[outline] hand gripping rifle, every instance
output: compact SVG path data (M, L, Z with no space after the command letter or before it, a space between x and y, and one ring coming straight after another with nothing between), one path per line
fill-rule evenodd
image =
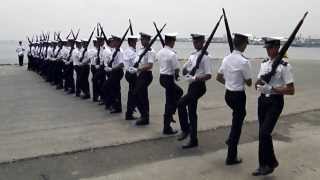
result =
M82 53L82 55L79 61L82 62L84 58L84 56L87 51L89 45L94 34L96 27L94 27L93 31L91 33L87 43Z
M156 40L159 35L163 30L165 28L166 24L165 23L161 29L160 29L159 33L155 36L153 38L149 43L147 47L145 47L144 51L139 55L139 59L138 60L134 65L135 68L139 68L138 67L141 61L144 56L150 49Z
M122 37L119 47L116 47L115 52L113 53L111 61L108 63L108 67L112 67L112 63L114 62L115 58L116 57L118 52L120 51L120 48L126 37L130 29L130 24L126 31Z
M269 83L273 75L274 76L276 72L276 70L277 68L282 61L283 58L285 54L294 40L296 35L301 27L308 13L309 12L306 12L303 17L299 22L290 36L281 49L275 59L272 65L272 71L266 74L261 76L261 80L266 81L264 82Z
M159 31L159 30L155 22L153 22L155 28L159 37L160 41L162 45L163 48L165 45L165 43L161 34Z
M228 43L229 44L230 52L232 53L234 48L233 46L233 42L230 29L229 26L227 18L225 11L224 7L223 9L222 7L224 19L226 31Z
M204 46L201 50L201 52L199 56L197 58L196 64L189 73L192 76L194 76L196 72L196 71L199 67L200 64L203 57L207 52L207 50L211 42L218 27L222 19L223 15L221 15L219 20L214 28L212 32L208 38L205 45Z

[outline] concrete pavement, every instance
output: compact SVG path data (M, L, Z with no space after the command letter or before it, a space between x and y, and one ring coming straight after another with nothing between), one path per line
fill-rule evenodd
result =
M1 94L0 99L0 162L5 162L77 151L81 151L104 147L112 146L146 140L156 139L166 137L161 134L162 126L162 117L164 106L164 91L160 86L158 80L158 66L155 67L153 82L149 90L149 94L151 101L151 124L147 127L135 127L133 122L125 122L123 114L119 115L111 115L101 107L88 100L84 101L78 98L67 95L62 91L58 91L45 82L37 75L22 68L14 66L0 66L0 90ZM320 82L318 77L319 73L320 61L300 61L291 62L294 68L297 90L296 96L286 98L286 106L282 115L295 113L320 108L320 97L318 94ZM229 108L225 105L224 98L224 87L219 84L214 80L210 80L207 84L207 93L199 102L199 130L202 131L230 125L231 114ZM247 108L248 110L247 121L252 121L256 120L256 101L257 93L251 88L247 90ZM127 90L127 82L123 79L122 99L124 108L125 109ZM257 68L259 64L257 61L253 61L253 75L257 74ZM214 62L215 74L220 62ZM179 82L184 89L186 89L186 82ZM175 126L179 130L178 122Z

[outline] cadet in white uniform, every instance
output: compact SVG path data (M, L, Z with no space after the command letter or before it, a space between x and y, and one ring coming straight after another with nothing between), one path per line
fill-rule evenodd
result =
M47 66L48 66L47 69L47 79L49 83L52 83L53 81L52 75L53 65L52 58L54 50L53 47L54 49L53 41L52 43L50 40L49 45L47 52L47 58L46 56L47 62L48 63Z
M70 50L71 49L67 47L67 41L62 41L63 45L61 50L59 54L58 55L58 60L60 64L59 71L59 83L63 83L64 75L65 77L65 72L66 68L65 67L65 63L69 56ZM68 91L68 87L64 85L61 86L62 87L63 87L65 91ZM58 85L58 89L60 89L60 86L59 87Z
M172 129L171 125L170 125L173 120L173 116L176 112L177 106L179 100L183 94L183 90L174 82L179 79L180 64L178 60L178 57L176 53L173 49L175 44L176 38L176 32L171 34L165 34L165 44L164 48L160 50L157 54L157 60L159 61L160 69L160 79L159 79L161 86L165 88L166 101L165 104L163 134L169 135L178 133L177 131Z
M61 40L58 43L58 48L56 48L55 57L56 60L55 61L56 66L55 71L55 84L57 85L56 89L62 89L63 87L63 68L64 64L63 62L63 58L66 58L68 55L68 50L67 52L64 46L65 42Z
M97 36L97 53L95 57L95 59L92 65L94 64L94 72L95 70L93 77L93 91L94 89L93 95L93 99L94 101L98 101L99 99L99 105L103 105L104 103L103 93L102 88L103 83L105 80L106 73L105 72L104 68L104 64L103 62L106 57L105 54L106 54L103 47L104 43L104 40L102 36Z
M110 113L121 113L122 111L121 94L121 78L122 80L124 74L123 69L124 66L123 53L120 47L121 45L121 40L120 36L112 35L111 43L112 51L109 56L104 62L104 65L106 73L108 77L103 87L104 92L106 92L104 96L106 101L105 100L106 109L110 109Z
M82 44L80 40L75 40L76 47L73 52L71 58L73 65L74 71L75 69L76 74L75 89L76 97L80 97L81 93L81 87L80 89L81 80L80 76L81 72L79 67L80 61L81 55L82 57L82 52L81 47L82 49Z
M226 165L232 165L241 163L243 161L237 157L237 148L239 141L241 133L242 126L246 115L246 100L245 85L250 86L252 85L251 73L251 69L250 62L242 54L245 50L247 46L248 42L248 36L241 34L235 34L233 42L234 46L234 49L232 53L224 58L218 72L216 79L221 83L225 85L226 91L225 96L225 100L228 106L232 109L233 113L232 124L231 128L227 142L228 148L228 152L226 160Z
M82 42L82 46L83 48L81 52L81 57L79 61L80 75L80 88L84 95L83 94L82 99L89 99L90 97L90 93L89 80L88 80L90 72L90 68L89 64L92 57L91 49L88 50L89 43L88 40L84 40L83 38Z
M135 73L131 73L129 72L129 68L132 68L134 65L134 60L137 58L136 46L138 38L137 36L130 35L132 36L128 36L128 46L129 46L124 52L124 62L126 73L125 72L125 77L129 85L127 101L127 109L125 117L126 120L134 120L137 118L133 116L133 112L134 112L136 107L135 98L133 93L134 89L137 79L137 74Z
M181 147L185 149L188 148L192 148L198 146L197 129L197 109L198 99L203 96L206 92L206 81L211 79L212 73L212 65L211 61L212 59L207 53L203 57L195 74L193 77L186 77L187 81L189 81L189 85L187 93L182 97L178 103L178 111L182 132L178 140L184 140L190 133L190 139L188 143ZM200 54L205 42L205 36L200 34L191 34L192 39L194 47L196 50L196 52L192 53L189 58L187 62L183 65L183 75L188 74L196 65L197 58Z
M65 91L68 91L67 94L71 94L75 93L74 78L74 72L73 63L71 58L74 50L75 49L74 44L75 46L75 40L73 39L68 39L68 46L67 48L69 52L68 51L68 55L67 60L66 58L64 62L65 64L64 72L65 84Z
M148 88L151 83L153 79L152 70L156 57L154 50L150 49L147 52L142 58L140 62L139 61L140 54L142 54L145 49L149 46L149 43L151 39L151 35L144 33L140 33L141 43L143 47L139 49L137 58L135 60L134 68L131 68L130 72L133 73L137 73L138 76L137 79L136 85L134 89L134 95L136 98L136 104L139 111L141 115L141 119L135 122L137 126L148 125L149 123L149 117L150 107L148 93Z
M25 48L22 46L22 41L19 41L19 44L17 48L16 49L17 55L18 53L19 65L22 66L23 66L23 61Z
M294 95L295 91L294 82L291 65L281 59L280 65L276 67L276 72L271 78L270 82L263 82L263 76L270 72L271 72L273 63L278 54L280 46L280 40L276 39L268 38L264 38L265 42L265 46L269 59L262 62L258 76L258 80L256 83L256 88L262 93L258 99L258 109L259 131L259 165L258 169L251 174L255 176L266 175L272 173L279 164L276 158L274 151L271 134L274 128L283 109L284 105L284 95Z

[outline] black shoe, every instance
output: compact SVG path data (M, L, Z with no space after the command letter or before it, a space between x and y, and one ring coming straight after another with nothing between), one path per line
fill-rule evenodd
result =
M233 160L226 160L226 165L229 166L236 165L242 163L242 159L241 158L237 158Z
M85 95L81 97L81 98L85 100L86 99L90 99L90 95Z
M172 135L177 134L178 131L177 130L173 130L170 126L169 128L164 129L163 132L164 135Z
M64 88L61 86L57 86L56 89L59 90Z
M272 173L274 170L275 169L268 166L263 166L265 167L260 167L253 172L252 175L255 176L265 176Z
M132 116L134 115L126 115L125 120L135 120L139 118Z
M98 100L94 98L93 101L94 102L98 102Z
M76 92L73 90L71 90L66 93L68 94L74 94Z
M188 149L196 147L198 147L198 141L191 141L193 140L190 141L186 144L182 146L182 149Z
M122 110L121 110L114 109L110 111L111 114L122 113Z
M104 105L104 102L103 101L99 101L98 105Z
M181 141L187 138L189 134L190 133L182 132L179 136L177 140L180 141Z
M80 94L76 94L76 97L80 97Z
M138 126L142 126L147 125L149 124L149 120L143 119L141 119L137 121L136 122L135 124Z

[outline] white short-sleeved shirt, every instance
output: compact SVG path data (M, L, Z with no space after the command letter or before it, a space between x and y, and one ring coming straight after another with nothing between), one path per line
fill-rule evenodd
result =
M96 49L96 53L94 58L95 59L90 62L92 62L91 65L102 65L105 63L103 62L107 60L106 59L110 58L110 49L105 48L101 47L100 48L99 56L100 58L100 62L98 62L98 57L97 59L98 53L98 49Z
M171 47L166 46L160 50L157 54L156 57L159 62L160 68L160 74L173 75L175 74L175 70L180 68L180 64L178 60L178 57L176 53Z
M207 74L212 75L212 57L209 55L204 55L200 63L199 67L196 71L195 75L203 75ZM201 51L199 51L191 54L188 60L183 66L183 68L185 68L190 72L196 65L197 57L200 55Z
M60 59L64 61L66 61L69 56L69 53L70 49L64 46L61 50L58 56L58 59Z
M16 49L16 51L18 54L18 56L23 56L24 54L25 49L24 48L21 44L21 47L19 44Z
M156 62L156 55L155 51L151 49L151 50L146 53L139 64L140 65L148 64L149 63L154 64L152 63ZM138 56L136 58L134 62L136 62L134 63L138 62L140 55L141 54L142 54L145 48L140 48L138 52ZM152 71L152 69L151 69L147 71Z
M122 63L124 63L124 56L123 51L120 47L120 49L117 53L115 57L111 67L113 67L117 66ZM104 63L105 67L107 67L109 63L112 59L112 57L116 50L114 49L112 49L112 50L109 56L108 57L110 58L106 58L106 62L105 60ZM107 53L109 53L108 51Z
M51 61L51 58L53 54L53 48L52 47L48 47L47 54L46 60L47 59Z
M294 83L294 79L292 71L292 66L288 63L283 61L283 63L280 63L280 64L277 68L275 75L273 76L268 84L274 87L281 87L291 83ZM258 79L260 79L262 75L264 75L268 73L269 72L271 72L272 68L273 61L269 60L264 60L266 61L262 62L258 76ZM272 93L270 94L274 94L276 93Z
M244 57L240 51L234 50L232 53L224 58L218 72L219 74L223 74L225 81L225 87L227 90L234 91L241 91L245 90L245 80L248 80L252 78L251 75L251 66L249 61Z
M83 60L84 63L85 61L86 60L91 63L89 64L92 65L96 65L95 62L95 61L97 54L97 50L95 47L93 48L88 49L87 54L86 52L87 56L87 57L88 58Z
M135 49L132 47L128 47L123 53L123 58L126 71L129 67L133 67L134 65L134 60L136 59L137 55L136 49Z
M71 60L74 66L78 66L80 63L80 59L82 55L81 51L82 53L81 49L75 48L72 53Z

